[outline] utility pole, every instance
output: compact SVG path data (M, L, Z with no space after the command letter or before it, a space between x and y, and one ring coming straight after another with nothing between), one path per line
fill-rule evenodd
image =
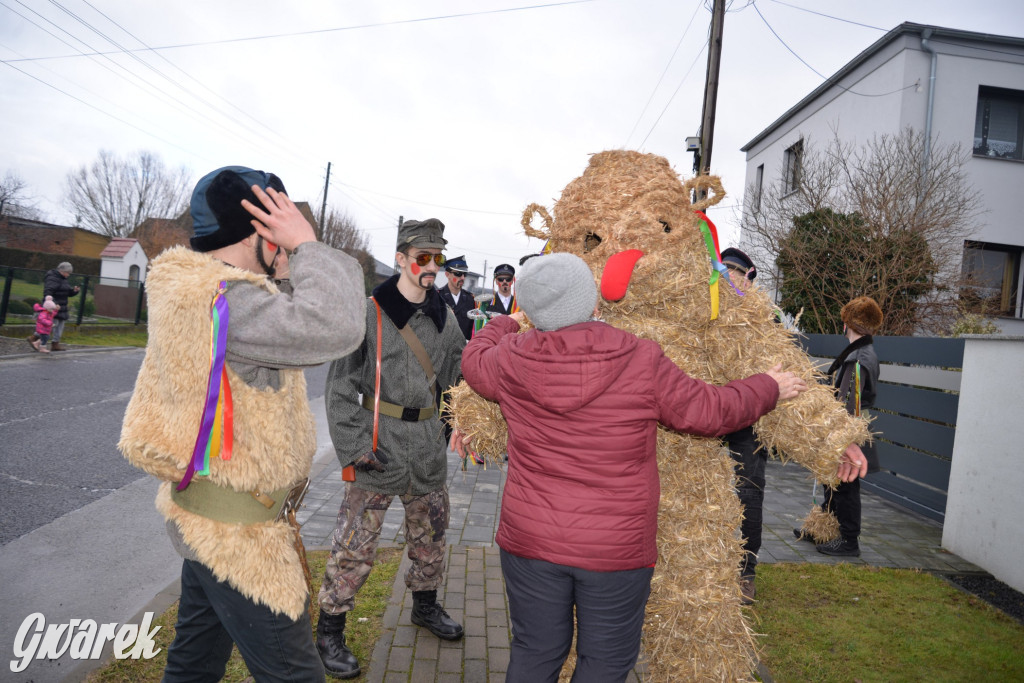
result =
M719 81L719 73L725 10L725 0L714 0L712 12L712 20L709 39L709 49L700 134L701 146L695 158L695 171L699 174L708 174L712 157L713 139L717 98Z
M396 236L396 246L400 235L401 228L404 221L404 216L400 215L398 221L398 230ZM394 263L394 269L397 273L398 269L397 257L395 258ZM396 255L397 253L397 247L396 249Z
M329 184L331 166L331 162L328 162L326 176L322 205L319 219L320 231L320 238L323 239L324 224L325 214Z

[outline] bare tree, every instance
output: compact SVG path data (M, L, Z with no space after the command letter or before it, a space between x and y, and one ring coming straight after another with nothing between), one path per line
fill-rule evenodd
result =
M923 134L908 128L895 135L878 135L858 147L841 141L836 131L826 148L817 149L804 140L799 170L784 187L748 188L743 221L744 243L769 267L763 269L766 281L781 294L780 307L792 314L803 308L805 331L833 332L841 328L838 311L848 300L861 295L873 296L886 314L885 334L910 334L915 331L946 332L961 312L957 296L962 283L961 268L964 245L982 211L980 197L968 183L965 166L968 155L957 145L933 144L927 161Z
M183 167L176 170L167 169L157 155L142 150L133 156L122 159L109 151L103 149L91 166L84 166L68 174L65 183L64 203L74 214L78 223L101 234L113 237L125 236L146 218L174 218L186 208L191 189L190 171Z
M331 206L327 212L322 225L318 227L317 234L318 239L328 245L348 252L348 249L369 251L369 239L358 227L353 218L345 211Z
M8 170L0 182L0 216L7 216L38 220L42 220L42 214L33 203L33 198L27 193L28 185L16 172Z
M354 220L346 211L337 209L331 206L324 219L323 224L317 227L317 236L319 240L331 246L341 250L356 258L363 270L364 278L364 287L368 295L376 284L376 272L375 261L369 250L369 238L357 225Z

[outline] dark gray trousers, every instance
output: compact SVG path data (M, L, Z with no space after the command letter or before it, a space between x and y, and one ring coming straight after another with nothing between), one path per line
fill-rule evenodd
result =
M624 681L635 665L639 654L645 606L649 596L653 567L622 571L596 572L517 556L501 550L501 560L513 632L510 660L506 676L506 683L530 683L555 682L571 647L574 629L573 606L576 610L577 638L577 663L572 679L576 683L615 683Z
M168 650L168 656L163 683L195 683L220 681L224 676L226 664L231 654L232 643L236 644L255 682L325 682L325 673L319 654L314 645L308 608L296 622L247 598L226 583L217 581L209 568L199 562L185 560L182 567L180 600L175 638Z
M737 485L737 493L743 508L744 517L741 523L741 534L744 545L744 557L741 563L741 577L746 578L753 578L756 573L757 558L762 541L763 507L767 450L761 447L754 434L751 426L730 434L725 437L731 455L736 463Z

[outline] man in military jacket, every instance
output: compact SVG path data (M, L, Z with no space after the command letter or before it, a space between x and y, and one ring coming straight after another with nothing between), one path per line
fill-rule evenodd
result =
M394 496L399 496L405 508L406 542L412 563L404 580L413 593L412 622L447 640L461 639L464 629L436 602L436 593L443 580L449 510L446 443L438 412L440 394L458 380L465 337L433 284L444 262L443 222L435 219L405 221L400 229L396 258L401 271L376 288L367 306L365 339L358 349L331 365L326 390L329 430L342 467L354 466L354 480L347 484L319 597L320 615L316 643L328 673L344 678L359 675L360 665L345 643L345 615L354 607L354 597L370 573L384 516Z

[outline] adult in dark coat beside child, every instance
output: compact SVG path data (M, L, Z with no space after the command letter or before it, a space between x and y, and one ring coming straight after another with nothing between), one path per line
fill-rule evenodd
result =
M64 350L60 343L65 323L69 317L69 297L78 293L80 288L69 283L68 279L74 269L69 262L62 262L54 269L49 270L45 275L43 297L52 296L53 301L61 308L55 317L51 337L51 350L56 351Z

